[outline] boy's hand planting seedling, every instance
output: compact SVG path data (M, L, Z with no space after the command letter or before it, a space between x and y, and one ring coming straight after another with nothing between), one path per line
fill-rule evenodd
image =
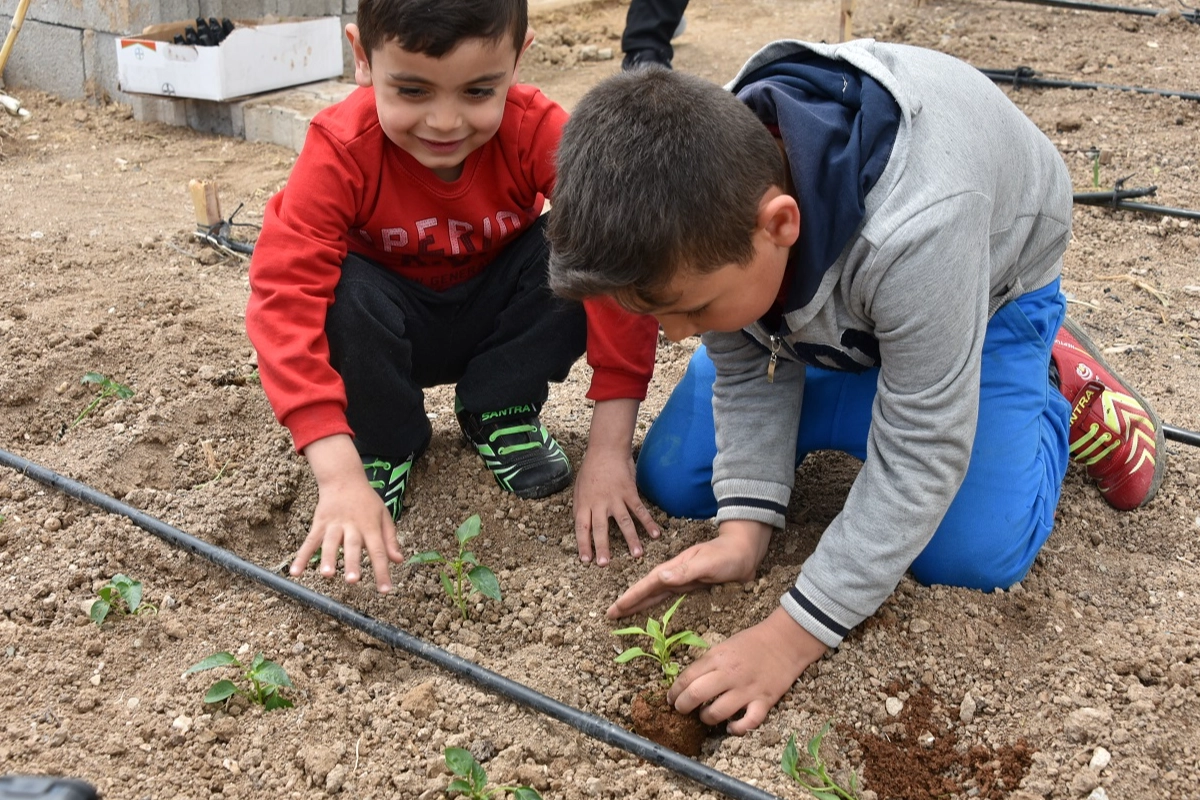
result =
M681 645L707 648L708 644L700 637L690 630L684 630L668 637L666 633L671 618L687 595L683 595L665 612L660 622L651 617L647 619L646 629L635 627L624 628L613 632L615 636L638 635L649 637L653 645L652 652L648 653L639 647L629 648L616 657L616 663L624 664L639 656L657 660L664 677L664 685L669 688L674 682L680 671L680 665L671 659L674 650Z
M248 667L226 650L209 656L188 669L185 675L226 666L235 666L243 672L243 679L249 686L248 690L238 686L232 681L223 679L210 686L203 699L205 703L216 703L224 701L238 693L268 710L293 707L293 703L278 692L283 687L293 687L291 681L283 668L275 662L265 659L260 651Z
M99 597L93 602L89 611L89 619L100 627L110 612L115 611L122 615L135 615L148 612L157 614L157 608L153 604L143 601L143 587L141 582L133 580L122 574L115 574L107 584L98 590Z
M97 408L104 399L115 396L121 399L130 399L134 394L134 390L99 373L93 372L87 372L81 379L81 384L96 384L100 386L101 390L99 395L76 416L70 427L74 427L93 411Z
M851 772L848 789L843 789L829 774L826 766L819 753L821 743L832 727L832 723L828 723L807 743L807 752L814 765L810 767L802 767L798 765L799 756L794 733L790 736L783 754L781 766L783 771L818 800L858 800L857 774Z
M466 549L467 543L480 534L481 521L479 515L475 514L462 523L455 532L459 550L457 558L447 559L435 550L419 553L406 560L405 564L445 564L445 569L438 570L441 584L446 594L454 600L464 620L469 619L467 599L473 591L493 600L501 601L501 594L497 578L491 569L480 564L474 553ZM469 585L470 590L465 589L464 580Z
M487 776L484 770L468 750L460 748L449 747L444 750L446 766L457 776L446 789L447 794L455 793L473 800L487 800L506 792L511 793L516 800L541 800L540 794L533 788L526 786L500 786L487 790Z

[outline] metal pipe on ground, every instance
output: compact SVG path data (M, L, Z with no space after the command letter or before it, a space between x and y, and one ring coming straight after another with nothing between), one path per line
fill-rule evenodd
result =
M1080 0L1008 0L1012 2L1020 2L1068 9L1099 12L1118 13L1155 17L1163 14L1170 13L1168 9L1160 9L1122 6L1087 2ZM1179 16L1188 21L1194 23L1200 23L1200 12L1193 8L1184 7Z
M1200 94L1173 90L1087 82L1079 82L1039 77L1040 73L1027 66L1021 66L1014 69L1004 69L976 68L986 76L997 83L1012 85L1016 90L1026 86L1042 88L1066 88L1083 90L1106 89L1179 98L1194 101L1200 101Z
M192 536L91 487L7 451L0 449L0 466L6 466L45 485L111 513L125 516L138 526L173 546L199 556L235 574L249 579L389 645L469 680L486 690L505 697L570 726L592 738L664 767L735 800L780 800L776 796L643 738L602 718L557 701L526 686L459 657L389 624L376 620L330 598L245 560L228 551Z

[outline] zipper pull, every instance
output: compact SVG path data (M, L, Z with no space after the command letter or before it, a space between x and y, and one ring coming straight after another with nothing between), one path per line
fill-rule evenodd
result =
M778 353L782 345L782 341L778 336L772 335L769 340L770 342L770 354L767 371L767 379L768 383L773 383L776 366L778 359Z

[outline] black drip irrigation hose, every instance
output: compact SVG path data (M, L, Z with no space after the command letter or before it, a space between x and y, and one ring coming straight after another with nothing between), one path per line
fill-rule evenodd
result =
M1158 9L1112 5L1087 2L1079 0L1009 0L1011 1L1077 10L1117 13L1156 17L1169 12L1165 9ZM1180 12L1181 17L1191 23L1200 23L1200 12L1193 8L1180 5L1185 9Z
M127 517L135 524L173 546L199 556L237 575L248 578L308 607L369 635L378 640L469 680L486 690L505 697L570 726L590 737L675 772L735 800L780 800L776 796L641 737L602 718L557 701L530 688L446 651L387 623L381 622L319 593L247 561L226 550L192 536L93 488L0 448L0 463L50 487L109 512Z
M1185 100L1200 101L1200 94L1175 90L1139 87L1101 83L1068 81L1038 77L1040 73L1027 66L1020 66L1014 69L1004 69L976 68L996 83L1011 85L1018 90L1024 86L1047 88L1066 88L1084 90L1106 89L1180 98Z
M1193 446L1200 447L1200 432L1191 431L1163 423L1162 428L1166 439L1179 442Z

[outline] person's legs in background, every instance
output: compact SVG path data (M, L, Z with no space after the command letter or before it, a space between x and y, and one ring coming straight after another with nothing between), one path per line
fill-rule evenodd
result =
M674 53L670 41L680 33L681 22L688 3L687 0L631 0L622 41L623 61L622 68L628 70L642 66L657 65L671 68Z

